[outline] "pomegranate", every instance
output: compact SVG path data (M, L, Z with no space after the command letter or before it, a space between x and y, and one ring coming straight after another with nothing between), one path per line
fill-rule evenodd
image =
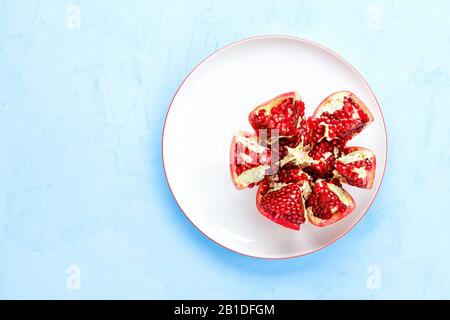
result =
M310 177L297 168L284 168L279 171L277 175L267 177L260 185L257 192L256 205L261 214L278 224L291 229L299 230L301 225L306 221L306 217L305 200L308 198L311 191L310 184Z
M376 163L375 156L372 151L359 147L346 147L346 143L373 121L373 116L363 102L354 94L348 91L341 91L328 96L317 108L312 117L304 119L304 104L295 91L280 95L258 106L249 114L249 121L255 133L239 132L234 136L231 149L231 175L236 188L240 189L257 185L256 206L261 214L278 224L291 229L300 230L300 225L308 221L319 227L330 225L342 219L353 211L355 204L354 200L342 187L342 183L362 188L371 189L374 180Z
M314 113L312 118L308 123L309 134L313 135L312 142L316 142L318 135L328 140L339 139L348 140L360 132L373 121L373 116L363 102L355 95L348 91L340 91L332 94L322 101Z
M343 189L339 186L321 179L319 179L315 184L312 193L306 202L308 219L314 225L322 227L337 222L352 212L355 206L355 203L352 197Z
M337 172L336 176L341 178L340 180L348 184L356 187L369 189L372 188L375 173L376 161L375 156L372 151L361 147L349 147L344 149L343 155L338 158L335 164L335 172Z
M249 115L249 121L251 125L257 132L262 129L278 130L279 136L282 137L290 137L296 135L299 122L304 118L304 104L297 92L290 92L278 96L256 107ZM267 138L271 138L269 134Z
M251 187L263 180L270 169L271 165L271 149L258 143L258 138L254 134L246 132L238 132L233 138L231 147L230 158L230 166L232 179L237 189L242 189L247 187Z

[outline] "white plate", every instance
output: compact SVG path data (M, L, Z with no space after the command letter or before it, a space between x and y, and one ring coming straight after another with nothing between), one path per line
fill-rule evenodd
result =
M167 114L163 135L163 162L170 188L179 206L193 224L210 239L231 250L250 256L266 258L287 258L314 252L332 243L349 231L363 216L373 201L380 186L385 167L387 148L385 126L380 108L368 85L358 72L339 56L320 45L298 38L279 36L266 36L242 40L219 50L200 63L186 78L175 95ZM311 115L316 106L330 93L340 90L350 90L357 94L368 106L374 117L374 122L347 145L368 147L375 152L377 159L375 182L372 190L365 190L344 186L356 200L356 208L352 214L335 224L321 229L310 224L302 225L299 232L284 228L268 220L257 211L255 204L256 189L235 190L231 180L229 169L229 153L232 134L240 130L251 130L247 118L250 111L257 105L281 93L295 90L299 92L306 105L306 116Z

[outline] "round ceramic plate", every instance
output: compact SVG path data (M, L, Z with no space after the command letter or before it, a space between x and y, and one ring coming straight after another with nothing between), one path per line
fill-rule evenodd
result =
M350 230L363 216L373 201L380 186L385 168L387 149L385 126L381 111L374 95L366 82L355 69L335 53L317 44L297 38L280 36L265 36L243 40L224 47L207 58L190 73L178 89L167 114L163 135L163 161L168 183L179 206L191 222L207 237L230 250L250 256L266 258L287 258L314 252L334 242ZM306 104L306 115L310 116L319 103L330 94L340 90L351 90L364 101L374 116L374 122L347 144L353 146L362 146L373 150L378 160L374 184L372 190L364 190L347 186L343 187L354 197L356 208L350 215L331 226L319 228L309 224L302 225L300 231L291 230L278 225L264 217L257 211L255 204L256 189L235 190L230 176L229 161L230 144L233 134L240 130L252 130L247 120L249 112L257 105L281 93L297 90Z

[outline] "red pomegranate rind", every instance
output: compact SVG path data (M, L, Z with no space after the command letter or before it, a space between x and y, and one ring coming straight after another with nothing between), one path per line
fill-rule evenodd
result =
M295 230L299 230L301 224L306 221L306 211L304 202L311 192L310 185L311 178L300 169L296 167L283 167L275 176L267 176L261 183L258 189L256 203L257 207L261 214L280 225Z
M339 139L330 141L327 140L323 140L316 144L313 148L309 153L309 155L312 159L311 165L303 169L307 173L315 177L324 179L333 177L333 171L335 167L335 160L339 157L344 146L343 147L342 141Z
M266 173L271 168L271 150L270 148L259 145L257 138L254 134L245 132L239 132L233 136L230 153L230 170L233 183L237 189L243 189L247 187L252 187L263 179Z
M297 134L297 129L299 122L304 116L304 104L297 92L289 92L278 96L258 106L249 115L249 122L258 134L259 130L263 129L268 130L267 137L270 138L270 130L278 130L279 137L288 137Z
M316 183L310 196L306 202L308 220L313 224L320 227L327 226L336 222L342 219L353 211L355 207L355 203L352 197L344 190L335 184L322 180L318 180Z
M339 177L342 178L341 181L353 186L361 188L370 189L372 188L376 169L376 159L374 153L368 149L360 147L349 147L344 149L344 154L338 158L335 164L335 167Z
M365 104L354 94L349 91L339 91L329 96L321 102L315 111L313 117L308 124L309 128L316 136L321 135L328 140L339 139L349 140L360 132L374 120L373 116Z

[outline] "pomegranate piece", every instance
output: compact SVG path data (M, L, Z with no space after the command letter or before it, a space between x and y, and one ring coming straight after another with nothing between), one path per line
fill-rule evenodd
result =
M259 187L257 192L256 205L261 214L278 224L291 229L299 230L301 225L306 221L306 216L305 201L311 192L309 176L297 168L284 168L279 171L277 175L266 177Z
M352 212L355 207L355 203L352 197L346 191L336 184L319 179L314 186L311 194L306 203L308 220L313 224L320 227L326 226L334 223L340 220Z
M304 168L304 171L308 173L317 178L332 178L334 174L333 173L335 166L335 160L339 157L344 146L343 145L340 139L331 141L323 140L316 144L309 153L309 156L312 158L311 165Z
M258 138L254 134L246 132L239 132L233 136L230 155L230 169L233 182L237 189L242 189L248 187L252 187L263 179L270 169L272 164L271 149L267 147L263 146L258 143Z
M368 149L360 147L349 147L344 149L343 155L338 158L335 164L335 167L337 174L341 181L353 186L361 188L371 189L373 184L376 166L376 159L374 153Z
M251 125L259 135L260 130L268 130L267 137L270 138L272 130L278 130L278 135L281 137L288 137L296 135L299 122L304 118L304 104L297 92L290 92L278 96L258 106L250 113L248 118Z
M364 129L368 125L372 122L374 118L364 103L354 94L349 91L339 91L329 96L321 102L315 111L313 116L305 126L306 135L311 137L312 143L317 142L323 138L329 140L338 139L349 140Z

